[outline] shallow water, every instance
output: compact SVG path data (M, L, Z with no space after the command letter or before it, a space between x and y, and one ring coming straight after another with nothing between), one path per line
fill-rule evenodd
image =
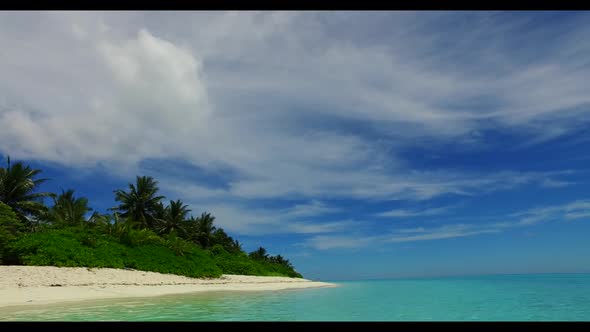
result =
M250 292L223 292L192 294L122 300L107 300L37 307L9 308L0 310L0 320L41 321L361 321L548 321L556 320L590 321L590 274L547 274L543 275L517 275L413 279L382 280L337 282L341 287L294 290Z

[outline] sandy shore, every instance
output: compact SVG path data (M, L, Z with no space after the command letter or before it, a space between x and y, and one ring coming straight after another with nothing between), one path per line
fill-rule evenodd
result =
M220 278L210 279L200 279L174 275L132 270L108 269L68 268L29 266L0 266L0 307L23 305L38 305L62 302L115 298L144 297L212 291L263 291L336 286L333 284L296 278L278 277L266 277L235 275L224 275Z

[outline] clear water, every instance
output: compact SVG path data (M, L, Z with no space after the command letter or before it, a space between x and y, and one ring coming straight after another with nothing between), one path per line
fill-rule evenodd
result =
M256 321L556 321L590 321L590 274L561 274L557 275L516 275L390 280L337 282L341 287L297 290L250 292L220 292L216 293L167 296L139 299L98 301L74 304L7 310L0 311L0 320L51 321Z

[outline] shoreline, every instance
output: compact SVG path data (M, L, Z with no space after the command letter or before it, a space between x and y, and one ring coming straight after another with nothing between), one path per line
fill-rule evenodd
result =
M128 270L105 268L73 268L45 266L0 266L0 308L4 308L106 299L117 299L149 297L168 295L226 291L274 291L292 289L300 289L337 286L336 284L297 278L236 275L223 275L219 278L204 279L187 277L176 275L134 270Z

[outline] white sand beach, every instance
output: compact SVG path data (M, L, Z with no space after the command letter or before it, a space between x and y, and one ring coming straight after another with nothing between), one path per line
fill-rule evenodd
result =
M104 268L97 269L85 268L65 268L45 266L0 266L0 307L4 307L20 305L39 305L63 302L78 301L113 298L144 297L212 291L266 291L320 287L332 287L336 284L320 282L297 278L279 277L270 277L235 275L224 275L220 278L208 279L192 278L175 275L141 271Z

